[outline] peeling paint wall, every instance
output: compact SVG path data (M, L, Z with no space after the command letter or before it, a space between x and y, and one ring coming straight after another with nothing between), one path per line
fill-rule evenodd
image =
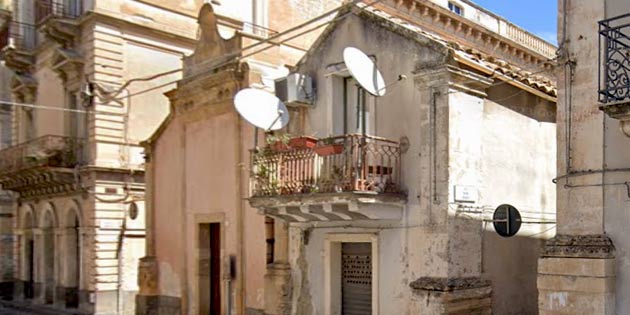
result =
M338 24L316 49L308 54L298 71L311 75L317 84L317 98L315 106L307 111L306 134L324 137L331 134L337 119L332 106L341 106L330 66L342 62L342 50L347 46L354 46L375 57L386 81L391 84L386 95L377 100L375 135L399 141L403 136L409 139L409 150L402 155L403 185L407 193L407 201L401 222L360 221L321 223L295 223L291 225L290 255L293 270L294 304L293 315L308 311L317 314L324 314L326 285L323 277L326 260L324 246L325 235L337 233L374 233L378 235L380 272L379 293L379 314L412 314L419 310L427 311L427 305L433 302L419 300L413 296L408 284L420 277L470 277L481 276L493 280L493 312L500 314L534 314L536 309L536 264L541 238L552 236L554 231L543 231L549 227L524 226L519 238L497 239L492 228L481 222L482 216L466 217L454 202L454 185L469 185L479 192L479 198L471 207L476 210L489 212L502 203L514 204L532 219L552 218L555 214L555 190L551 180L555 175L555 105L505 84L483 90L489 96L449 89L447 77L437 71L446 63L444 47L421 39L417 42L353 15ZM407 75L409 80L393 83L399 74ZM305 232L308 236L308 244L303 243Z

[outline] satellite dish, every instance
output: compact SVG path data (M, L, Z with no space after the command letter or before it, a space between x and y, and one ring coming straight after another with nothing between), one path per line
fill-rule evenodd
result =
M344 62L350 73L361 86L364 89L374 96L381 96L385 95L386 87L383 77L372 60L367 55L357 48L351 47L346 47L343 52L343 56Z
M246 121L259 128L266 130L277 130L286 126L289 121L289 114L285 104L280 101L276 96L272 94L259 89L249 88L239 91L236 95L234 101L236 110Z
M505 237L511 237L515 235L520 229L522 222L520 214L518 210L514 207L508 204L503 204L496 208L493 217L493 223L495 230L500 236Z

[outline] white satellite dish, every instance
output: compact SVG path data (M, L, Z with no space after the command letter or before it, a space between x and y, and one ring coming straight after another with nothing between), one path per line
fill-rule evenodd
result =
M354 47L346 47L343 52L343 58L346 66L350 73L361 86L361 87L374 96L381 96L385 95L386 87L383 77L372 60L364 53L360 50Z
M280 101L275 95L259 89L249 88L241 90L237 93L234 99L235 107L238 113L247 121L257 127L266 130L277 130L286 126L289 121L289 114L285 104Z

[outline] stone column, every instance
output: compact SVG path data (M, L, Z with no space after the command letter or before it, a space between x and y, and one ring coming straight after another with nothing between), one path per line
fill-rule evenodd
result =
M557 122L557 174L557 236L547 242L538 264L539 315L567 314L578 315L615 315L615 247L606 232L605 212L613 210L606 200L605 191L612 186L606 186L605 168L614 167L606 162L606 155L617 154L624 145L611 143L606 146L606 121L603 113L599 112L597 103L598 81L598 54L599 48L597 22L605 17L605 1L567 1L567 12L562 12L564 6L560 5L560 16L567 16L566 40L561 46L557 72L558 91Z
M15 264L14 269L14 284L13 299L18 300L24 300L24 287L25 271L25 234L24 230L20 229L14 229L14 256L15 254L14 260Z
M35 303L44 304L45 300L45 293L44 282L45 282L43 269L45 264L43 263L44 257L43 230L40 228L34 228L33 231L34 246L33 253L34 251L33 259L34 261L33 266L34 270L33 275L33 283L34 299L33 299Z
M291 311L291 287L290 266L288 260L288 223L281 220L274 220L274 259L273 263L267 266L267 272L265 276L265 313L271 315L288 315Z
M471 178L478 178L477 171L473 166L479 163L478 159L481 142L480 136L474 134L475 130L469 130L467 141L461 141L462 126L457 125L463 120L479 121L478 117L461 117L455 104L451 104L451 94L455 92L481 97L485 96L484 89L492 82L485 77L448 65L423 70L415 74L414 78L418 105L425 109L420 120L422 138L420 142L422 175L420 199L422 218L415 224L422 227L410 229L412 237L417 238L417 251L430 253L431 259L411 259L410 268L420 276L410 284L413 295L413 314L433 315L454 314L491 314L491 282L481 279L482 231L481 217L468 217L458 212L457 204L453 202L453 187Z

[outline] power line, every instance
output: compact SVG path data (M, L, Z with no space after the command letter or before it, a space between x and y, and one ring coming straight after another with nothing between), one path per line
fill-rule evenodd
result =
M273 35L265 39L240 49L226 56L222 56L205 61L196 66L203 66L203 65L221 61L227 57L236 57L241 53L247 50L254 48L263 44L270 43L270 47L277 46L296 37L283 40L277 43L271 42L285 35L289 34L325 18L346 8L351 7L365 0L354 0L342 5L304 22L298 25ZM163 76L176 73L182 71L183 67L176 69L164 72L155 74L147 77L130 79L114 92L111 97L116 97L127 87L133 82L142 81L148 81ZM364 9L382 1L383 0L375 0L364 8ZM325 22L322 26L330 23L336 19L329 22Z
M261 41L239 50L227 56L222 56L201 63L195 66L201 66L205 64L209 64L224 60L204 71L211 71L234 62L247 58L299 37L347 17L350 13L346 13L331 20L318 25L307 30L287 38L281 40L280 42L272 43L265 47L241 56L237 56L244 51L253 48L262 44L269 40L292 32L299 28L294 27L288 31L283 32L273 36L264 41ZM153 91L181 81L181 79L177 79L160 85L135 92L123 97L116 98L113 100L119 100ZM346 7L359 2L363 0L355 0L332 11L339 11ZM384 0L376 0L359 9L362 11ZM312 23L303 23L304 25L313 24ZM173 71L165 72L165 74L169 74ZM230 56L234 56L232 58L225 59ZM318 20L316 18L312 20ZM117 92L118 95L121 92Z

